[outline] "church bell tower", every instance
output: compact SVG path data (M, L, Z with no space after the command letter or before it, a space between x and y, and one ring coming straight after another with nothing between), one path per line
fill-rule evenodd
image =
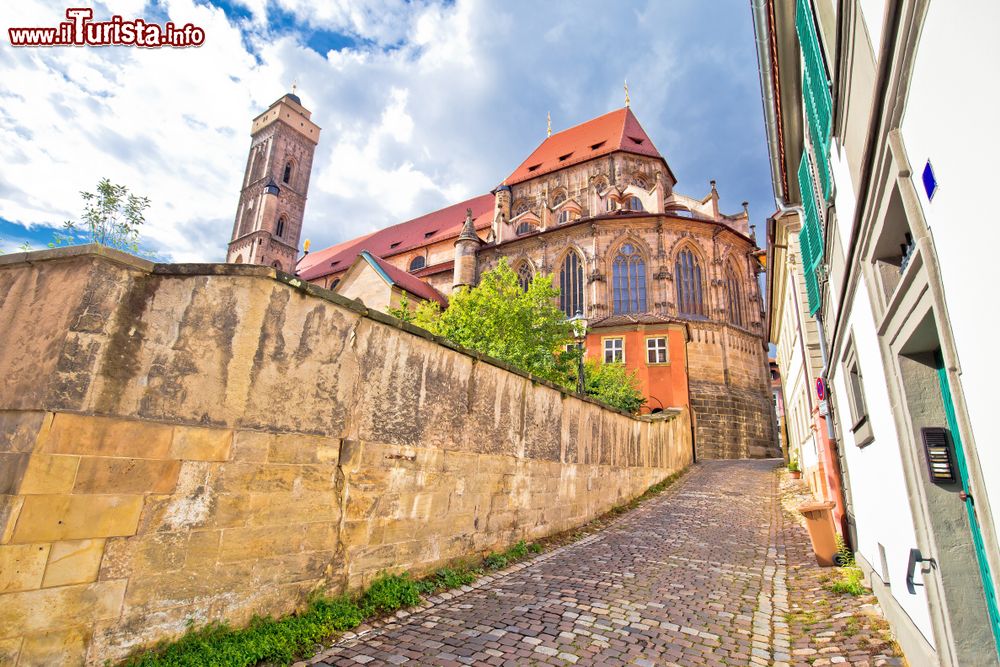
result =
M251 130L251 145L231 239L228 248L226 261L230 263L246 263L270 266L292 274L296 263L314 152L319 139L320 128L310 120L311 112L303 106L294 91L283 96L253 120Z

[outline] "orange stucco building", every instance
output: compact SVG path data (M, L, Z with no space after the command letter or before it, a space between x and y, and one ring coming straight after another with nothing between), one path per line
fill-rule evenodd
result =
M628 106L547 137L493 191L300 257L294 267L260 249L297 243L303 220L290 217L300 209L283 205L284 186L309 186L301 165L311 164L311 154L281 155L282 146L313 147L308 115L298 99L286 94L254 122L251 154L228 260L271 264L316 284L364 301L369 307L384 310L405 293L412 300L445 299L457 287L475 285L481 275L505 257L526 287L535 274L549 274L560 291L559 305L569 318L579 313L587 319L586 356L600 362L622 362L636 373L650 413L673 407L689 407L693 416L697 454L704 457L773 456L777 450L763 322L759 255L746 208L731 215L721 212L715 181L699 199L675 192L676 177ZM287 195L296 206L307 194L303 189Z

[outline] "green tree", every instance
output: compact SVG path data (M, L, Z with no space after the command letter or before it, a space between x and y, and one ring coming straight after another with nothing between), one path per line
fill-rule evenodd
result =
M483 274L478 285L472 288L461 287L451 295L448 308L442 312L436 303L422 303L412 314L403 318L460 345L506 362L525 371L565 386L572 367L573 353L564 351L572 336L571 328L561 310L555 305L559 292L552 285L551 277L539 275L532 280L527 291L521 290L517 276L503 257L497 267Z
M51 247L81 243L96 243L134 254L140 254L139 245L139 229L145 223L144 213L151 203L147 197L132 194L127 186L112 184L108 178L102 178L97 185L96 192L80 191L84 202L84 210L80 222L68 221L64 223L62 233L57 233Z
M572 329L563 313L556 305L560 291L552 286L551 276L536 275L525 292L521 287L518 277L502 257L497 267L483 274L478 285L470 289L463 287L452 294L447 308L443 312L436 301L424 301L411 311L407 297L402 298L398 307L387 309L390 315L428 330L464 347L498 359L571 390L575 390L580 351L574 345L567 352L566 348L572 341ZM637 374L626 370L622 364L599 364L588 360L584 372L586 394L627 412L637 412L646 401L638 390Z
M585 393L626 412L635 413L645 404L646 400L638 388L639 382L635 371L628 371L622 363L598 363L588 359L584 365L584 379Z

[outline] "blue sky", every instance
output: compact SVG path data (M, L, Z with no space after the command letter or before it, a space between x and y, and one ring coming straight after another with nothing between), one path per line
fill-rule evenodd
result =
M203 27L206 45L193 49L80 48L13 49L6 40L7 27L56 25L67 4L27 0L5 6L0 29L0 249L10 252L26 241L43 248L62 221L80 216L80 190L91 190L104 175L151 199L143 246L178 261L218 261L225 257L249 143L249 121L298 81L298 93L323 130L314 163L303 237L316 249L493 189L545 136L547 111L557 131L623 106L622 80L628 78L633 110L679 179L677 191L700 198L716 178L725 212L737 212L746 199L758 231L773 210L749 0L664 0L597 2L330 0L232 0L222 3L188 0L111 0L93 5L98 20L113 14Z

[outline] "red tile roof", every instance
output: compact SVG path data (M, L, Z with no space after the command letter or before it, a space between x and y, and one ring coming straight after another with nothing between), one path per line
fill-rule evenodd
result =
M614 152L621 151L663 159L630 109L626 107L601 116L546 138L524 162L503 182L507 185L512 185L549 172Z
M463 227L467 208L471 208L477 230L488 228L492 222L494 206L494 196L488 193L444 208L417 218L305 255L297 265L297 275L306 280L312 280L333 273L338 273L347 269L362 250L367 250L379 258L385 258L440 241L458 237Z
M420 277L453 271L454 265L454 260L450 260L448 261L428 266L422 269L413 272L414 276Z
M376 265L376 268L381 270L391 283L407 292L424 300L433 300L446 307L448 302L446 298L434 288L411 274L396 267L387 261L367 251L362 251L359 256Z

